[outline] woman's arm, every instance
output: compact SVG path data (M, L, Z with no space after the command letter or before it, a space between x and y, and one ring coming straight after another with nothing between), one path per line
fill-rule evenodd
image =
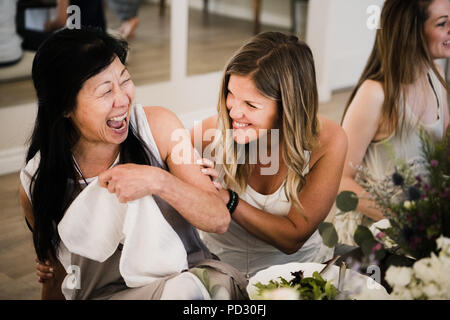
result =
M348 138L348 150L345 162L342 180L338 191L352 191L357 194L360 199L358 203L357 210L372 219L378 221L384 217L381 211L375 208L375 202L361 198L365 196L365 190L355 181L356 169L362 162L366 153L368 147L375 138L384 138L380 136L379 127L379 121L384 100L384 91L380 83L372 80L366 80L362 85L351 103L345 116L342 126L346 133Z
M450 124L450 120L449 111L448 100L447 93L448 92L444 91L443 105L444 109L444 135L446 131L447 131Z
M120 201L125 202L140 198L146 195L156 194L173 206L181 215L195 227L208 232L223 233L227 230L230 220L230 215L218 192L209 178L201 173L201 167L197 165L189 133L175 115L167 109L156 107L146 107L145 110L150 127L162 159L168 166L170 172L154 167L129 164L117 166L99 175L99 183L116 193Z
M56 300L65 299L61 291L61 285L63 281L66 274L65 270L61 264L58 260L49 259L46 268L44 262L37 262L37 274L40 280L43 284L42 288L41 297L42 300ZM34 228L34 216L31 204L25 191L21 185L20 188L20 199L23 211L26 218L29 224L32 229ZM44 275L41 270L45 270L48 272L45 272L46 277L42 278ZM51 267L53 271L49 272Z
M25 191L22 185L20 185L20 200L21 204L24 214L24 216L29 225L33 230L34 227L34 215L33 213L31 204Z
M146 108L147 117L161 155L163 159L168 165L170 173L165 172L166 181L159 186L163 186L160 190L158 194L175 208L192 224L198 228L205 231L220 233L225 233L230 222L230 215L224 203L220 200L220 196L210 179L201 172L201 168L196 162L197 158L195 156L189 133L183 126L175 114L168 110L163 108Z
M67 10L70 4L70 0L58 0L57 5L57 14L54 20L50 20L46 22L44 28L47 32L55 30L63 27L67 24L66 23L68 17Z
M447 131L450 124L450 120L449 111L448 100L447 93L448 92L444 91L443 108L444 106L444 135L446 131Z
M274 215L255 208L244 201L240 201L233 215L235 221L255 236L272 245L287 254L291 254L297 252L308 238L314 233L318 226L327 216L335 200L342 174L347 147L347 138L341 127L329 120L323 118L320 139L320 146L315 149L311 156L312 168L306 178L306 183L298 196L304 210L302 214L293 206L287 216L283 217Z
M448 102L448 96L447 91L444 87L442 90L443 94L442 99L443 104L444 120L444 135L445 135L447 130L450 123L449 109ZM435 64L435 65L443 79L446 79L446 76L444 70L439 64Z
M215 135L213 134L217 129L217 115L215 115L203 120L200 124L198 124L190 130L191 142L194 147L202 154L205 149L209 144L213 142ZM201 150L199 149L201 146Z

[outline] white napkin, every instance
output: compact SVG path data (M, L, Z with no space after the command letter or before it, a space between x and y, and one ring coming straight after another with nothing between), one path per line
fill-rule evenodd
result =
M391 227L391 225L389 219L385 218L378 221L372 224L369 228L369 229L375 238L376 238L378 233L383 229L387 229ZM385 248L389 249L394 247L397 245L396 244L392 239L387 236L383 237L385 238L380 239L383 244L384 244Z
M387 229L391 227L391 225L389 219L385 218L384 218L372 224L369 228L369 229L375 237L381 230L379 229Z
M180 238L163 216L153 197L149 196L124 204L120 203L115 194L111 194L107 189L100 186L97 178L87 186L71 204L58 226L58 230L61 240L70 252L102 263L113 254L121 241L123 246L120 262L120 272L128 287L139 287L148 284L157 279L183 270L188 268L186 251Z

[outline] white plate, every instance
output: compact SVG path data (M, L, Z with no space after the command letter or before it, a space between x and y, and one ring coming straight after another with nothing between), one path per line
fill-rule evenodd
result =
M270 280L279 281L281 276L289 282L293 277L290 272L304 271L304 277L311 277L314 272L316 271L320 272L326 264L312 263L289 263L282 265L276 265L260 271L249 279L249 283L247 287L247 291L251 300L258 300L262 298L257 295L257 288L253 285L259 282L266 285ZM390 297L385 288L377 282L371 278L363 275L353 270L347 269L343 287L344 291L350 292L350 298L360 300L389 300ZM337 288L339 271L339 266L333 265L321 276L327 280L332 280L333 285Z

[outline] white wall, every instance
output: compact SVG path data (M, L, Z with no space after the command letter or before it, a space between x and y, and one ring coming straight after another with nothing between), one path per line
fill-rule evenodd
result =
M353 86L357 81L364 67L373 45L376 30L370 30L367 26L368 15L367 8L372 5L378 5L382 7L384 0L309 0L307 32L307 41L313 51L316 62L320 101L326 101L330 99L331 91Z
M23 163L25 155L25 150L24 145L31 133L36 115L37 107L35 103L30 104L0 108L0 175L3 174L16 171L20 168Z
M329 50L331 60L330 65L330 86L332 90L353 86L360 76L372 49L375 38L376 30L370 30L367 26L367 20L369 16L366 11L370 5L378 5L382 6L384 0L332 0L331 31Z

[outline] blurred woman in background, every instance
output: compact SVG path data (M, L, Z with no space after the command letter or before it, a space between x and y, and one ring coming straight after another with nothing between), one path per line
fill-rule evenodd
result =
M334 222L339 235L340 243L354 244L353 235L358 225L362 224L368 226L384 217L376 207L375 203L367 199L360 199L364 192L357 179L357 168L362 165L376 178L381 179L394 173L396 159L411 162L421 157L420 129L424 129L434 140L441 140L444 136L449 123L449 112L447 102L448 87L443 71L433 60L450 57L450 0L387 0L384 4L381 15L380 27L377 31L374 47L360 79L351 96L343 116L342 125L348 137L349 145L340 191L354 191L360 198L357 210L343 215L336 215Z

